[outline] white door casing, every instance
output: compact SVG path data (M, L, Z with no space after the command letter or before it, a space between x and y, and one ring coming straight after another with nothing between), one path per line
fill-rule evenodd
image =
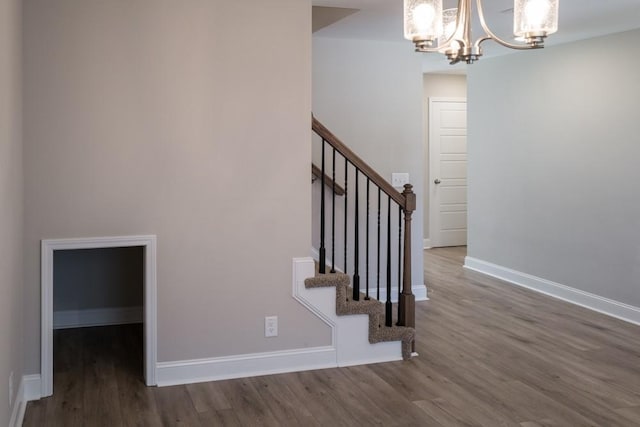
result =
M429 234L432 247L453 246L466 245L467 237L467 131L466 98L448 98L430 97L429 103Z
M156 385L157 351L157 312L156 267L156 236L152 235L140 236L107 237L68 239L54 239L42 240L41 245L41 397L51 396L53 392L53 283L54 251L58 250L107 248L140 246L144 247L144 374L146 386Z

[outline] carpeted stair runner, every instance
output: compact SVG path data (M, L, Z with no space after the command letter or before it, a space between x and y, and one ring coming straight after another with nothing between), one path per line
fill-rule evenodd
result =
M364 314L369 314L369 342L373 344L381 342L396 341L402 341L402 356L404 360L410 359L412 352L412 343L415 337L415 329L408 327L397 326L387 327L384 323L384 303L374 299L365 300L365 295L360 292L360 301L355 301L352 297L353 291L350 285L350 279L348 275L341 273L334 273L320 274L316 272L315 277L305 279L305 288L311 288L335 286L336 290L336 314L341 315Z

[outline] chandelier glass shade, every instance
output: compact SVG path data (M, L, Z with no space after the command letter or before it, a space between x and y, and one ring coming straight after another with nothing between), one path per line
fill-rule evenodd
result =
M404 0L404 37L413 42L418 52L439 52L444 54L452 64L462 61L471 64L482 56L482 43L487 40L492 40L508 48L522 50L544 48L544 39L558 30L558 0L514 0L513 15L514 37L521 42L510 42L496 36L489 28L485 20L482 0L476 0L476 9L481 26L484 31L482 36L473 41L472 37L471 20L473 8L473 0L458 0L457 8L443 10L443 0Z

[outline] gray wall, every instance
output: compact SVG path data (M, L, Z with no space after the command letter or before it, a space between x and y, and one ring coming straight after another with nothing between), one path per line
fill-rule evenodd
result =
M467 92L466 75L440 74L424 74L423 82L424 94L424 98L423 102L424 108L424 159L425 164L424 175L424 219L423 234L425 239L429 238L429 196L430 192L429 185L429 108L429 97L440 97L463 98L467 98Z
M385 178L390 181L392 172L408 172L417 197L417 211L413 214L412 237L414 243L412 260L412 274L413 286L423 285L422 233L423 215L423 192L422 77L420 56L414 53L410 44L313 37L313 112L320 121Z
M0 242L0 425L8 425L10 417L8 387L10 373L14 372L14 401L23 372L23 325L22 316L23 294L23 258L22 254L23 238L23 191L22 172L21 95L21 2L17 0L0 0Z
M308 254L311 243L311 187L309 183L311 83L311 7L308 1L290 0L228 2L220 0L113 0L25 0L25 69L26 327L27 371L39 372L40 333L39 240L52 238L155 234L158 238L158 362L194 359L330 344L329 328L291 298L291 259ZM279 315L279 338L264 338L265 315Z
M125 248L110 248L67 250L59 250L54 252L54 281L53 304L54 311L81 310L104 308L143 307L144 253L143 247L127 247Z
M640 57L622 52L635 52L640 41L640 30L616 35L480 61L468 70L469 99L469 256L635 306L640 307L640 181L638 130L638 114Z

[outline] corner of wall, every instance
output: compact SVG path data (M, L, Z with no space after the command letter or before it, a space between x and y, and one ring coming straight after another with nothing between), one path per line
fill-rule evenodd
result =
M18 427L22 426L28 401L40 400L40 375L26 375L21 378L14 402L11 412L11 417L9 423L9 427Z

